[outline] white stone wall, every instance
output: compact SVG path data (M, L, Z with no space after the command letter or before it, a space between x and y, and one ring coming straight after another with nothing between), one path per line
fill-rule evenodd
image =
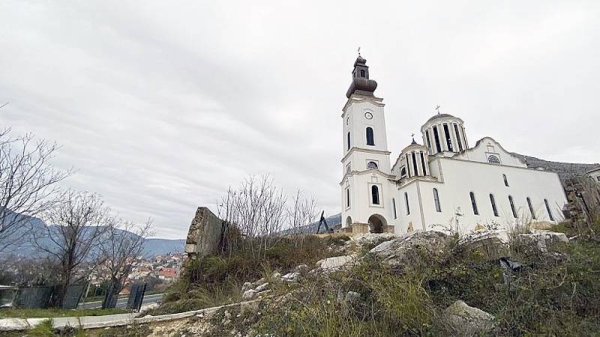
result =
M562 186L556 173L523 168L511 167L475 162L470 162L446 158L436 158L431 161L431 166L439 166L444 179L437 183L421 182L421 190L425 220L428 228L434 224L447 225L454 216L456 210L459 206L463 215L459 219L462 232L474 230L477 224L490 224L494 222L504 226L513 226L518 222L528 222L532 220L526 197L531 199L532 205L538 221L550 221L544 202L547 198L555 221L562 219L562 208L567 202ZM442 212L436 212L434 207L432 191L434 187L438 189ZM474 215L469 192L475 193L479 215ZM489 194L494 195L499 216L494 216ZM512 196L518 216L517 220L513 217L508 196ZM503 174L506 175L509 186L505 186Z
M349 215L352 219L352 223L368 223L369 217L375 214L379 215L386 220L386 225L392 225L391 221L392 217L392 196L393 192L392 185L388 180L388 176L375 170L348 175L341 185L342 189L342 225L346 226L346 220ZM379 191L380 205L372 204L371 195L371 186L377 185ZM345 192L346 188L350 188L351 204L349 208L346 207Z
M462 153L454 155L452 158L486 163L490 163L490 157L494 156L500 160L500 165L520 167L527 167L527 165L518 158L512 155L507 151L497 142L492 137L485 137L477 142L476 146Z

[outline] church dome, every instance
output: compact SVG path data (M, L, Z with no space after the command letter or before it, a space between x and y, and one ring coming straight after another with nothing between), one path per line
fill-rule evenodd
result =
M452 118L456 119L457 117L454 116L449 114L437 114L428 119L426 123L428 123L437 119Z

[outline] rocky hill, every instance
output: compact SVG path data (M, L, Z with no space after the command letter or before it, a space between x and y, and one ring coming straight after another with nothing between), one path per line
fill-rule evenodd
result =
M590 170L600 167L599 163L592 164L559 162L549 161L530 156L515 153L511 153L522 160L531 168L542 168L549 171L556 172L563 183L567 179L569 179L586 174Z

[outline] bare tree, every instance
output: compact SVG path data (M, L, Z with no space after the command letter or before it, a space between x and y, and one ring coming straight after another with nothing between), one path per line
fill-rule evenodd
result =
M303 192L298 189L292 198L292 202L288 207L286 211L287 215L288 226L292 231L293 234L302 234L302 227L310 224L316 221L318 214L316 207L316 200L312 197L308 198L304 197ZM296 244L302 245L303 240L299 240Z
M56 184L72 174L72 170L62 171L51 165L50 161L58 148L57 144L35 139L31 134L14 138L9 137L10 129L0 130L0 252L12 246L22 243L21 239L24 235L26 226L31 217L36 216L49 208L56 199L52 197L60 190Z
M68 286L85 278L80 267L86 262L95 260L92 255L98 254L100 241L105 233L112 227L114 220L109 215L109 210L98 195L87 192L78 192L69 190L65 193L61 199L51 208L44 212L44 220L48 225L42 233L32 232L34 242L39 249L55 259L60 266L57 271L60 288L54 304L62 307Z
M252 176L245 179L237 190L229 189L219 206L218 214L226 223L235 225L240 230L241 234L247 238L244 242L245 248L249 249L254 256L259 256L267 250L276 239L277 235L282 229L285 222L285 207L287 199L282 190L274 185L272 178L268 175L264 175L259 178Z
M152 220L148 220L145 224L139 226L133 223L117 219L113 226L109 227L100 243L100 247L101 255L100 260L108 272L111 285L109 292L103 301L102 308L110 308L115 306L118 295L125 285L125 281L129 275L139 256L142 255L145 241L153 232Z

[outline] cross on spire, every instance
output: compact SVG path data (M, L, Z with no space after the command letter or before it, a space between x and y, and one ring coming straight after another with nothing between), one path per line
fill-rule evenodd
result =
M440 110L441 106L439 105L438 104L435 108L435 110L436 110L438 115L440 115Z
M361 47L359 46L357 50L358 54L358 56L361 56L360 51Z

